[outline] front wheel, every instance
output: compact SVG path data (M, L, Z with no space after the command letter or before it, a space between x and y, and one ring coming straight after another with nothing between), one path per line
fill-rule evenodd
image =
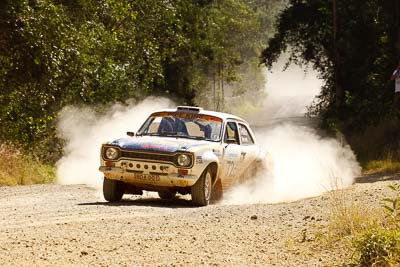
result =
M104 177L103 188L103 195L105 199L106 200L110 202L117 202L121 200L125 190L125 186L123 182L115 180L108 179Z
M211 203L215 203L219 201L223 198L223 190L222 183L221 179L218 179L215 184L212 190L211 197Z
M192 201L195 205L202 206L206 206L209 204L211 196L212 186L212 177L211 172L209 168L207 168L203 173L196 183L191 187L191 191Z

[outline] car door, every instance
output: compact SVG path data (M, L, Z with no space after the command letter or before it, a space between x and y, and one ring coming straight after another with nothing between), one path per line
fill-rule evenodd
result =
M239 177L240 171L239 167L241 157L242 149L240 145L240 139L239 135L238 126L235 121L227 121L225 128L224 139L223 144L224 150L221 169L221 173L220 177L222 182L223 187L228 187L235 183Z
M238 167L241 175L245 172L250 171L249 168L252 168L252 164L256 159L259 152L259 147L255 145L255 143L253 135L250 129L246 124L242 123L238 123L238 128L240 140L240 151L241 149L239 165Z

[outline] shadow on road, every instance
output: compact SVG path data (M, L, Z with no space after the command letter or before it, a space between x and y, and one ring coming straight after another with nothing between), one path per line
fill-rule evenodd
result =
M382 181L393 181L400 180L400 173L390 174L384 174L380 173L382 174L375 174L365 175L356 178L356 183L372 183Z
M194 206L190 200L186 199L177 198L169 200L165 200L158 198L143 198L131 199L127 198L129 199L124 199L119 202L106 202L108 201L100 202L80 203L76 205L83 206L144 206L155 207L176 208L198 208Z

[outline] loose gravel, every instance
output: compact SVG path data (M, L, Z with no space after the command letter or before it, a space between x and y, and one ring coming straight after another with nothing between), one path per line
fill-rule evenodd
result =
M0 266L336 266L340 266L352 254L340 244L327 246L322 241L329 233L329 214L332 209L332 195L337 194L344 194L354 201L369 208L380 206L380 199L391 194L387 186L396 181L400 176L364 176L348 189L290 203L241 205L213 205L206 207L193 207L188 199L184 198L168 201L149 196L142 197L128 196L120 203L111 204L104 201L97 191L83 185L42 185L7 187L0 187Z

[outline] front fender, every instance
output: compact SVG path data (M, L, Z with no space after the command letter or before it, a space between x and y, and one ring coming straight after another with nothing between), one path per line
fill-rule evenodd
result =
M196 153L195 157L196 164L198 167L199 172L200 174L204 172L207 167L211 164L215 163L217 167L215 175L217 175L214 177L218 177L219 168L220 164L220 160L216 154L211 150L204 151L204 153L200 154L198 154Z

